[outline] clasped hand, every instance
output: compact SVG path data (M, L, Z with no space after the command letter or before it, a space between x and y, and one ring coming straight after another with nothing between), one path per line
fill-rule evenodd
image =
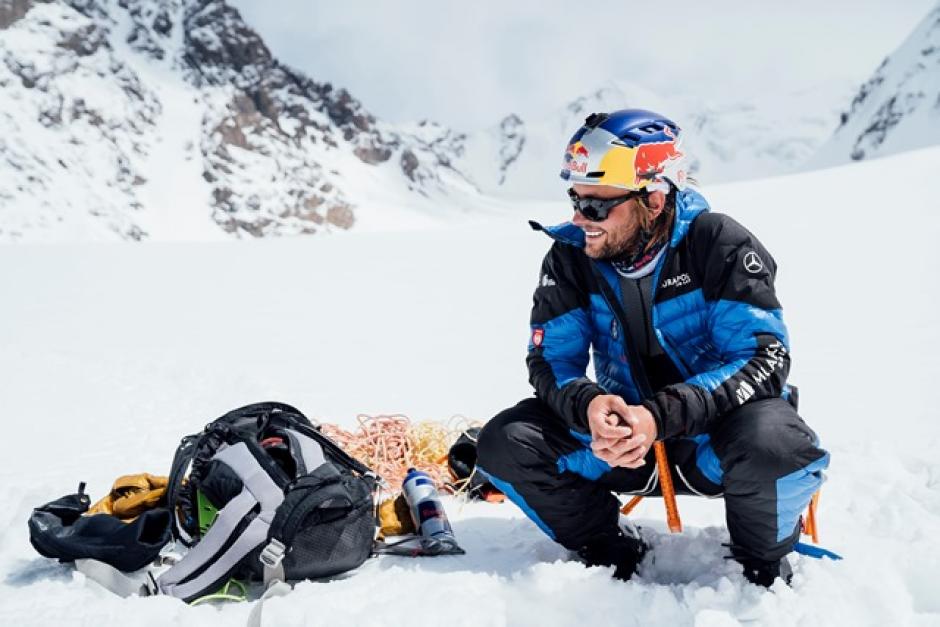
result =
M645 456L655 440L657 433L656 423L650 411L643 406L628 405L619 395L599 395L592 400L587 411L587 418L592 437L591 447L593 454L613 467L639 468L645 464Z

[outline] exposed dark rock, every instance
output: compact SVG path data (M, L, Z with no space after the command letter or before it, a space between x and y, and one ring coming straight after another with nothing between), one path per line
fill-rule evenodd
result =
M418 168L420 163L415 154L409 149L407 149L402 152L401 159L401 169L410 180L415 181L415 173Z
M159 60L165 59L165 52L161 45L152 37L151 30L138 23L127 37L127 43L136 51L147 54Z
M354 215L352 209L347 205L333 205L327 212L326 218L327 222L340 228L347 229L351 228L355 221Z
M65 33L65 36L58 42L58 46L67 50L71 50L80 56L88 56L94 54L102 45L107 46L105 34L94 24L87 24L71 32Z
M391 157L392 151L390 148L383 146L374 144L366 146L359 146L352 151L359 159L368 164L373 165L387 161Z
M147 236L147 232L142 229L136 225L132 225L126 230L124 234L125 238L135 241L140 241L144 240Z
M212 193L215 207L224 211L233 212L235 209L230 202L233 196L232 189L216 187Z
M192 0L186 3L184 21L185 61L209 84L221 85L229 83L233 74L240 73L246 67L266 68L271 65L272 58L269 50L260 37L243 22L237 10L218 0Z
M0 0L0 30L6 29L14 23L26 15L32 6L36 4L49 1L50 0Z
M525 126L523 120L515 114L511 114L503 119L500 124L501 139L500 154L500 177L499 182L501 185L505 182L509 167L517 160L523 149L525 144Z
M152 26L153 30L162 36L167 36L171 33L173 24L166 10L164 10L159 12L153 21Z
M64 100L60 93L54 97L54 101L47 106L42 108L39 113L39 120L41 124L46 127L54 127L62 124L63 105Z

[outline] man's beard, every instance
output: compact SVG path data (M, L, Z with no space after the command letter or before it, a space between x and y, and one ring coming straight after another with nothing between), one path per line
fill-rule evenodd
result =
M619 258L640 252L639 249L645 242L641 236L640 229L635 225L624 225L616 231L608 231L603 245L599 251L593 253L586 250L586 254L593 259L602 260L609 260Z

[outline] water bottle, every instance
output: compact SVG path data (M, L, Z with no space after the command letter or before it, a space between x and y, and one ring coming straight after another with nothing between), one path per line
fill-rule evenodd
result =
M418 532L424 554L461 554L465 552L459 547L433 482L428 474L410 467L402 487L405 500L409 506L411 516Z

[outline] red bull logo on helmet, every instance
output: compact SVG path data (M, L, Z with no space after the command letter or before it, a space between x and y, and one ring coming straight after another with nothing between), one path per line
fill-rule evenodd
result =
M587 160L589 156L589 151L585 145L580 141L576 141L568 146L565 155L565 160L564 167L570 171L582 174L587 173Z
M589 152L587 148L581 141L578 141L568 146L568 153L572 155L573 158L582 157L582 156L586 158L589 156Z
M654 180L663 173L666 166L670 161L680 159L685 155L677 147L675 140L641 144L636 148L636 155L634 161L635 176L637 182ZM672 135L667 128L667 134Z

